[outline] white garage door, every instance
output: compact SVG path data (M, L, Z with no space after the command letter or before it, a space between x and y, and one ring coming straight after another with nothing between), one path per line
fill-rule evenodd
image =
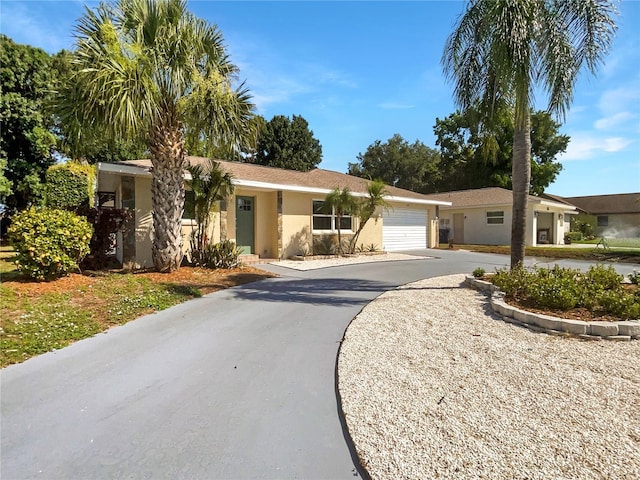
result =
M396 251L427 248L427 231L428 219L426 210L399 208L395 208L383 213L383 249L387 251Z

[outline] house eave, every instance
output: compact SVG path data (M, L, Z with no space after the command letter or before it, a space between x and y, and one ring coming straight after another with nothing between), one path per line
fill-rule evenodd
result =
M327 195L332 191L331 189L294 185L280 184L248 180L234 179L233 184L239 187L249 188L259 190L272 191L276 190L294 192ZM419 199L407 197L395 196L385 196L385 200L393 202L418 204L425 205L440 205L447 206L452 204L449 202L440 201L425 199ZM352 195L358 197L366 197L368 193L360 192L352 192Z
M148 168L129 165L122 164L118 163L104 163L100 162L98 165L98 171L101 172L117 174L123 175L146 176L151 176L151 173Z
M539 205L562 209L568 211L574 211L578 209L574 206L572 206L567 204L563 204L555 202L544 200L540 200L537 202Z

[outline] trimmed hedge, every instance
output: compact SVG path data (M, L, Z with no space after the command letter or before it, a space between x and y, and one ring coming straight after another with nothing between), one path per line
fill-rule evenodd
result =
M18 270L36 280L51 280L67 274L71 271L78 268L78 264L89 251L89 242L92 236L93 229L86 219L66 210L44 208L40 209L31 208L15 215L12 220L12 224L8 231L9 239L17 253L15 262Z
M69 162L64 164L54 165L48 168L46 173L45 196L45 203L47 207L75 211L82 207L89 207L93 202L94 189L96 178L96 172L94 166L85 165Z

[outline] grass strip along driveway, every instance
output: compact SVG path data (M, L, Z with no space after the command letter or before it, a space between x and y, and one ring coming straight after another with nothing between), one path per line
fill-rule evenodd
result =
M596 262L611 262L640 263L640 247L631 249L630 247L618 248L612 246L606 249L600 248L595 248L573 247L569 246L565 247L546 247L542 246L534 247L526 247L526 257L540 257L556 259L569 259L584 260ZM454 249L465 250L476 252L510 255L510 246L502 245L490 246L492 245L459 245L455 244ZM450 249L446 244L440 244L439 249Z
M162 310L182 302L215 291L273 276L267 272L248 267L226 270L213 270L185 267L171 274L147 273L106 273L95 276L75 274L50 282L37 282L24 279L16 271L11 271L8 262L2 262L2 282L0 289L0 363L2 367L23 361L35 355L62 348L75 341L92 336L113 326L122 324L146 314Z

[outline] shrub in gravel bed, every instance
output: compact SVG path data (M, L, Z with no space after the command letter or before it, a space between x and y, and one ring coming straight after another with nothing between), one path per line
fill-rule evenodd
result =
M630 319L640 319L640 290L626 291L622 284L623 276L616 273L612 266L593 265L586 273L576 269L563 268L556 265L550 269L537 267L529 268L520 267L512 270L498 270L491 280L497 286L510 298L534 307L567 310L574 308L585 308L594 313L610 314Z

